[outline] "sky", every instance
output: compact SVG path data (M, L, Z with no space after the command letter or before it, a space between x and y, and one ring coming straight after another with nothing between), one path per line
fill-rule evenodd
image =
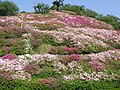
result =
M66 4L79 5L83 5L87 8L97 12L98 13L104 15L108 14L116 16L120 18L120 0L64 0L65 5ZM20 11L25 11L30 12L34 11L33 6L37 4L38 3L43 3L47 4L52 5L52 2L55 0L8 0L11 1L15 2L20 9Z

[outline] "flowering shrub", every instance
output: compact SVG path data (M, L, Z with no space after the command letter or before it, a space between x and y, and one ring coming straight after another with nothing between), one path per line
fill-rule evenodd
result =
M10 72L2 71L0 71L0 76L8 80L12 80L12 77Z
M95 54L93 53L86 55L90 60L98 60L104 62L106 62L106 60L119 60L120 56L120 50L114 49L116 50L110 50L98 53Z
M73 47L63 47L63 49L64 51L70 53L68 54L73 53L77 50L77 49Z
M6 59L11 60L15 59L15 55L11 54L6 54L6 55L1 57L1 59L5 60Z
M34 64L29 64L31 65L27 65L24 69L24 70L32 75L36 74L40 74L40 69L38 65Z
M65 64L67 64L71 62L71 60L70 56L64 56L61 58L61 62Z
M51 46L50 51L49 49L49 53L56 54L57 52L57 51L56 47Z
M103 64L102 64L98 61L92 61L88 62L91 67L95 70L99 70L97 71L101 70L104 70L105 68Z
M75 53L77 53L77 51L78 49L73 47L69 47L63 46L53 47L53 45L50 49L49 53L56 54L67 55Z
M52 81L49 79L44 79L43 78L42 83L47 84L52 84Z
M80 59L80 55L76 54L72 54L71 53L70 58L75 61L79 61Z

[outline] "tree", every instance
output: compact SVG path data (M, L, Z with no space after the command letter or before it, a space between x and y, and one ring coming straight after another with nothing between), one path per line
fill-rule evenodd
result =
M50 8L48 4L38 3L37 5L33 7L36 13L47 14L49 12Z
M19 9L15 3L10 1L0 1L0 15L2 16L6 16L17 15L19 11Z
M57 0L53 2L52 2L54 7L57 7L57 12L58 10L59 12L60 6L63 6L63 1L65 0L58 0L60 1Z
M105 22L113 26L116 30L120 30L120 20L119 22L120 18L117 17L112 15L107 14L106 16L97 17L97 19Z
M97 14L96 12L89 9L87 9L84 11L84 15L87 16L94 18L96 18L98 16L98 12Z

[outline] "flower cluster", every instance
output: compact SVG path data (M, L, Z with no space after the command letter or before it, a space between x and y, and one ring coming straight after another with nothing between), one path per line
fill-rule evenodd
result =
M15 55L11 54L6 54L6 55L1 57L2 60L7 60L5 59L10 60L11 60L15 59Z
M80 60L80 55L76 54L71 54L70 57L72 60L76 61Z
M104 70L105 68L103 64L102 64L98 61L91 61L89 62L88 62L90 66L94 69L99 71L100 70Z
M107 51L94 54L94 53L87 55L85 56L87 57L91 60L97 60L101 61L106 62L106 60L119 60L120 56L120 50L118 49L119 50L116 49L114 50L109 50Z
M76 50L76 48L72 47L63 47L63 50L69 52L75 52Z
M66 80L72 80L79 79L89 81L93 80L91 81L98 81L102 79L106 80L110 80L115 79L116 75L115 74L113 75L108 75L102 72L96 72L98 73L94 72L90 74L89 74L85 72L81 73L79 75L75 74L65 75L62 77Z

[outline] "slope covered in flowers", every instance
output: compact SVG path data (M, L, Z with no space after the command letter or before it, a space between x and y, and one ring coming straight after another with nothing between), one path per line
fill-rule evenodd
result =
M32 85L33 81L41 83L51 88L56 88L62 86L64 80L66 82L77 80L84 81L96 81L99 83L100 80L105 80L116 81L116 84L120 79L120 71L119 73L120 67L120 31L115 30L112 26L105 23L89 17L70 15L66 13L52 11L47 15L43 15L31 13L24 13L17 16L0 17L0 77L8 80L28 80ZM113 87L99 87L100 88L104 88L108 89ZM78 87L85 88L85 87L80 86ZM88 89L91 87L86 87ZM19 90L20 88L16 87ZM14 87L10 88L14 89ZM64 88L61 89L65 90ZM33 89L28 89L31 90Z

